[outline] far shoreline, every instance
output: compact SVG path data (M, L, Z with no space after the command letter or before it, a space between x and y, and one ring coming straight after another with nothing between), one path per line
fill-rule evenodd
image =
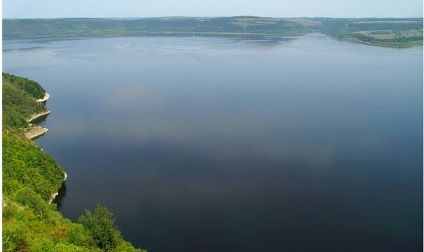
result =
M351 41L355 41L366 45L390 48L408 48L423 45L422 18L342 18L308 17L299 18L293 17L230 16L225 17L187 17L115 18L89 18L85 19L73 18L33 19L3 19L4 39L68 39L149 36L206 36L210 37L235 36L266 36L295 37L318 32L334 38L341 38ZM62 24L67 24L66 29ZM94 29L89 27L99 27Z

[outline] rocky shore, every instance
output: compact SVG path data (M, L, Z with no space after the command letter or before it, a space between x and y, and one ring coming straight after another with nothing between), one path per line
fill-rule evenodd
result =
M49 204L52 204L53 201L59 193L57 192L56 192L52 194L50 200L49 199ZM64 172L64 177L63 182L65 182L67 178L67 174L68 173Z
M43 135L47 132L48 132L48 129L43 127L32 124L31 123L36 120L43 117L47 116L52 112L49 110L33 115L26 121L29 123L29 127L25 129L24 133L26 138L33 140ZM49 94L45 92L45 96L41 99L38 99L35 101L40 102L46 102L49 98ZM49 199L49 204L51 204L58 194L58 192L56 192L51 195L50 201ZM67 178L67 174L68 173L64 172L64 177L63 182L65 182Z
M44 97L40 99L35 100L38 102L44 102L48 100L49 98L49 94L47 93L45 93Z
M45 134L48 130L49 129L39 126L33 126L31 127L26 129L25 133L24 133L26 138L32 140L37 138Z
M48 110L47 111L32 115L28 120L27 118L27 122L30 123L42 117L49 115L51 112L52 111Z
M25 137L31 140L35 139L45 134L48 130L49 129L40 126L32 125L31 123L36 120L40 118L44 117L50 114L52 112L49 110L33 115L28 119L27 118L27 122L30 123L29 127L25 129ZM44 97L42 99L38 99L35 101L40 102L46 102L49 98L49 94L45 93Z

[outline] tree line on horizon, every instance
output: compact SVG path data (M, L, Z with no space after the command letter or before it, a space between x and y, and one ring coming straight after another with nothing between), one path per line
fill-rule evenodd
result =
M142 36L175 35L189 36L193 35L216 36L247 36L252 35L275 36L300 36L312 32L319 32L327 35L379 46L394 47L409 47L422 44L423 32L423 18L417 18L283 18L244 16L238 17L177 17L155 18L70 18L46 19L3 19L3 38L36 38L79 37L124 36ZM379 33L392 34L389 36L375 36Z

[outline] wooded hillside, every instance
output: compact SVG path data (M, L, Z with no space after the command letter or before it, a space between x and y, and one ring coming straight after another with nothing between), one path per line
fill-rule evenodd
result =
M113 215L104 206L98 206L94 214L88 210L79 223L73 223L69 220L64 218L57 210L55 205L49 203L53 193L57 192L62 185L65 175L63 169L52 156L46 153L32 141L25 138L24 131L30 124L26 121L30 116L47 110L43 103L36 102L36 98L43 97L45 92L43 88L36 82L23 78L3 73L2 86L3 97L2 160L3 189L2 222L3 227L2 240L2 251L50 251L54 252L83 251L141 251L140 249L136 249L129 243L124 241L120 233L114 226Z
M313 32L323 33L327 35L377 46L396 47L409 47L423 44L423 18L384 18L380 19L372 18L355 19L351 18L280 18L245 16L237 17L175 17L153 18L85 18L51 19L3 19L3 38L48 38L116 36L156 36L160 35L197 36L299 36Z

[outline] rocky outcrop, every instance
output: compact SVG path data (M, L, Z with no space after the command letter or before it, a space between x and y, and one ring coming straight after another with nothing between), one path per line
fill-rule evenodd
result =
M48 116L51 112L52 111L48 110L34 115L33 115L26 121L29 123L29 127L25 129L25 137L32 140L37 138L45 134L48 130L49 129L40 126L32 125L31 123L41 118ZM37 99L36 101L39 102L45 102L49 99L49 94L45 92L45 96L41 99Z
M45 93L44 97L40 99L35 100L38 102L46 102L49 98L49 94L47 93Z
M59 193L58 192L54 192L56 193L53 193L49 201L49 204L51 204L56 197L56 195L57 197ZM67 174L68 173L64 172L64 177L63 182L65 182L67 178Z
M37 138L45 134L48 130L49 129L39 126L31 126L31 127L26 129L24 134L27 139L31 139L32 140Z
M46 116L50 114L52 112L49 110L36 114L32 115L28 120L27 118L27 122L30 123L36 120Z

